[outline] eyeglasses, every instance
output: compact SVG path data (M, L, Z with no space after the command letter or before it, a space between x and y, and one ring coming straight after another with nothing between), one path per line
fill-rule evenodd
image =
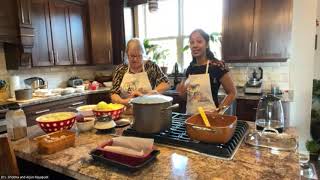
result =
M131 59L141 59L142 57L142 55L128 55L128 58Z

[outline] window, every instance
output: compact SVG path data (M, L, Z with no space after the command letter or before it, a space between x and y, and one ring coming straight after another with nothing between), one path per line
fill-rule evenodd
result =
M223 0L163 0L158 2L158 10L155 12L149 12L147 4L138 6L138 36L143 39L149 39L150 43L160 45L163 50L168 49L168 55L165 60L158 64L161 66L164 65L168 66L168 73L172 72L174 65L177 61L181 68L186 69L191 61L191 54L190 50L182 51L183 47L189 44L189 34L195 29L200 28L210 34L213 33L220 35L222 30L222 6ZM210 48L214 53L217 59L221 59L221 45L219 41L214 42L210 41Z

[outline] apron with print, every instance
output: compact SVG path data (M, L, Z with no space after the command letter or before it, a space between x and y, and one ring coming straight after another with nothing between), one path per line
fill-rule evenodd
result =
M208 69L209 67L208 62L206 66L206 70L205 74L201 74L189 75L189 76L186 82L188 83L189 80L189 85L187 89L187 98L186 113L189 114L193 114L198 113L198 108L199 106L203 107L205 111L215 110L216 108L215 103L214 103L211 90L210 77L208 73Z
M143 70L142 72L133 74L129 73L129 71L130 67L128 63L128 70L124 75L124 76L120 85L120 92L121 92L120 96L123 98L127 98L131 93L132 92L137 90L141 92L141 93L145 93L152 90L152 89L147 73L146 73L144 68L144 64L141 66L143 66Z

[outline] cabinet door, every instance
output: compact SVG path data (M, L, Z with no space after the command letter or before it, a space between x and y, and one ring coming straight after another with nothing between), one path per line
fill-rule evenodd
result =
M32 58L33 66L37 67L38 66L52 66L54 63L54 59L52 45L51 28L50 24L49 11L49 5L47 0L32 0L31 7L32 11L32 15L31 17L32 21L32 25L34 29L35 36L34 37L34 45L32 51Z
M237 102L236 115L239 120L254 121L255 121L256 117L256 112L259 101L257 100L238 99L237 99Z
M87 27L86 20L86 12L84 6L80 5L70 5L69 11L70 31L71 33L72 49L74 64L89 64L88 51Z
M112 50L111 27L110 13L109 4L109 0L89 0L88 2L89 10L90 24L91 38L92 54L92 58L93 64L112 64Z
M12 0L3 0L1 1L0 10L0 43L5 42L10 42L8 43L16 42L16 36L18 32L17 26L16 22L17 16L18 11L16 7L16 2L15 2Z
M255 12L254 27L253 46L253 50L252 59L262 60L270 60L285 61L289 56L289 48L291 33L291 24L292 0L256 0Z
M50 17L51 21L53 46L55 58L55 65L69 65L73 64L72 49L71 44L71 40L69 19L69 15L68 10L69 10L68 3L63 1L55 0L56 1L50 0Z
M254 0L225 0L224 3L224 11L223 9L224 15L224 27L222 39L222 43L223 59L227 61L248 61L251 54L252 44L252 38L254 7Z

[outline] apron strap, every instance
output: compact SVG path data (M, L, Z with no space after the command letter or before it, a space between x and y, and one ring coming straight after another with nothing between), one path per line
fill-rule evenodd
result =
M207 61L206 70L206 75L208 73L209 65L209 60Z

